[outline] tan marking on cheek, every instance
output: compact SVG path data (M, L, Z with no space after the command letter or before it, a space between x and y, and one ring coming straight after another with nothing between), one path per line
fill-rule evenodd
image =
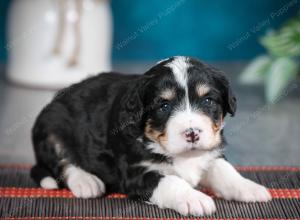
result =
M223 123L224 118L222 114L220 116L220 120L216 122L217 123L212 122L212 128L215 134L220 131Z
M174 89L167 89L163 91L162 91L160 95L160 97L167 100L171 100L175 97L176 93Z
M160 144L164 148L168 140L167 136L166 131L161 132L156 130L152 128L149 121L147 121L144 134L145 134L145 136L151 140L156 142Z
M216 132L218 131L220 127L219 123L213 123L212 130L213 128L214 133L218 133Z
M210 144L210 148L216 147L217 146L221 144L221 129L220 131L221 124L217 124L217 126L214 122L212 126L213 135L213 139Z
M204 84L198 84L196 87L196 92L200 97L205 95L210 91L210 87Z
M222 125L222 121L220 121L216 123L213 123L212 128L215 134L216 133L219 131L220 131Z
M212 139L208 147L208 149L213 148L221 144L221 128L223 120L223 117L219 117L222 119L220 120L219 121L215 123L211 118L207 118L210 120L210 124L213 134Z

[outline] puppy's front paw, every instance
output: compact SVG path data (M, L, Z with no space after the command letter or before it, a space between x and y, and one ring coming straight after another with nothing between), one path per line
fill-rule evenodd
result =
M272 199L271 195L267 189L263 186L256 183L247 179L242 179L244 180L234 184L227 194L223 195L224 198L228 200L233 200L245 202L266 202Z
M105 193L105 186L103 182L97 177L78 168L74 168L76 169L69 170L68 173L67 177L66 182L69 188L76 197L81 198L94 198L99 197Z
M163 178L160 182L157 187L153 192L149 201L157 205L161 208L168 208L173 209L183 215L189 215L189 214L197 216L205 215L209 215L215 212L216 208L215 204L212 198L208 196L203 193L192 188L188 183L176 176L169 175Z
M245 179L245 181L243 185L239 191L239 195L236 199L237 201L252 202L266 202L271 200L272 199L271 195L267 189L263 186L249 180Z
M216 211L216 207L214 202L212 198L199 191L195 190L191 190L185 194L181 195L178 195L174 200L174 204L171 205L171 207L183 215L188 215L190 214L196 216L209 215Z
M155 198L159 200L155 201L151 200L155 204L156 204L161 208L169 208L174 210L178 212L183 215L192 215L196 216L209 215L216 211L216 207L214 202L212 198L199 191L198 191L191 188L184 190L180 189L169 194L161 195L159 195L164 197L157 198Z

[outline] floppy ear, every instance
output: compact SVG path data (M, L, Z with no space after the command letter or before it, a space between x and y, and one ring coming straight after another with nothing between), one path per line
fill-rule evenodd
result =
M138 78L128 82L129 84L128 88L124 91L119 104L120 110L118 113L118 122L122 127L122 132L130 136L138 136L141 131L141 121L142 121L145 109L144 108L144 97L146 90L147 85L149 78L143 75Z
M128 83L132 84L131 85L129 89L124 96L123 100L124 100L125 107L128 112L133 112L138 113L136 112L143 109L144 99L146 87L150 78L150 77L143 75L136 79Z
M232 91L229 81L223 73L218 72L216 78L219 85L222 91L223 101L224 99L223 108L223 114L225 118L226 113L229 113L233 117L235 114L237 106L236 103L236 98Z
M228 82L227 89L227 95L226 106L227 104L226 109L226 111L231 114L232 118L235 114L237 106L236 103L236 98L232 91L232 90L229 83Z

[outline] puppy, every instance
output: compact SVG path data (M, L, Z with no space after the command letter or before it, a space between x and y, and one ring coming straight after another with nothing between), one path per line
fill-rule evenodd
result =
M222 151L224 143L223 130L224 118L228 113L233 116L236 110L236 99L231 90L229 82L220 71L193 58L177 56L161 61L142 75L124 75L117 73L104 73L74 85L59 92L50 104L45 107L37 118L32 133L32 137L37 164L31 169L31 175L40 186L46 189L54 189L67 186L76 197L85 198L99 197L106 193L118 192L127 194L131 198L148 201L162 208L171 208L184 215L209 215L217 209L212 198L196 189L199 185L210 188L217 196L229 200L252 202L266 202L272 198L266 188L242 177L229 162L225 160Z

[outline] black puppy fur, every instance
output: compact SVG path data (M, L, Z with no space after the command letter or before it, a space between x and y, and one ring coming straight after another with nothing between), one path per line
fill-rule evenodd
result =
M54 97L53 101L44 108L38 117L32 131L32 137L37 164L32 169L31 175L38 184L45 176L51 176L64 187L64 179L63 174L66 164L72 164L100 178L105 184L107 193L116 192L125 193L134 198L148 199L162 177L161 173L154 171L146 171L146 167L135 166L143 161L152 161L156 163L172 163L172 156L166 154L154 153L145 146L154 141L145 136L145 129L147 122L151 123L151 127L159 132L163 132L172 111L159 95L160 89L175 87L177 95L170 105L180 101L183 92L176 84L170 68L166 67L166 63L170 62L175 58L171 58L161 62L142 75L123 75L119 73L103 73L85 80L68 88L62 90ZM221 117L225 117L226 113L234 114L236 109L235 98L232 93L228 81L220 71L195 59L189 58L191 66L188 70L190 86L200 81L210 86L214 92L210 94L208 104L200 100L197 104L214 122L218 122ZM213 148L221 148L224 143L223 133L222 142ZM196 95L191 94L191 99L197 99ZM215 104L210 105L211 99Z

